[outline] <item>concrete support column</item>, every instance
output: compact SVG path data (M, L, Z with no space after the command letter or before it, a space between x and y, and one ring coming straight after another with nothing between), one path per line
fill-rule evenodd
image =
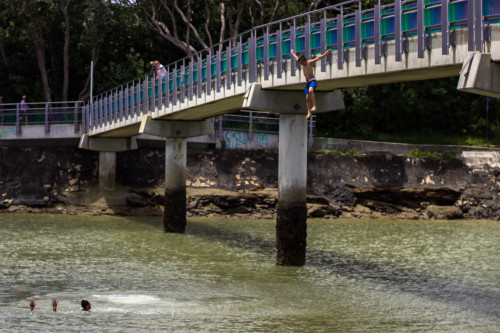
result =
M112 191L115 189L116 175L116 152L125 151L135 149L137 149L137 143L136 139L132 137L124 138L117 138L113 137L109 138L91 137L87 134L83 134L78 145L80 149L86 149L99 152L99 188L108 191Z
M115 189L116 173L116 152L99 152L99 188L103 190L109 191L113 191Z
M140 128L139 133L153 135L166 138L165 141L165 202L163 218L164 228L164 232L184 233L186 228L186 175L187 153L187 138L213 134L213 127L210 120L195 121L175 120L154 120L151 115L143 117Z
M186 228L186 171L187 149L187 138L165 138L165 208L163 217L164 231L169 232L184 233Z
M301 266L305 264L307 225L306 189L307 183L307 121L304 114L280 114L279 147L279 165L278 170L279 196L276 225L277 265L292 266Z

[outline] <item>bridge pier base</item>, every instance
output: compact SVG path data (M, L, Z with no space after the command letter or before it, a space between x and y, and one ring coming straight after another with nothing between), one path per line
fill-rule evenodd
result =
M116 177L116 152L99 152L99 188L108 191L112 191L115 189Z
M280 114L278 179L279 185L279 195L276 225L277 265L290 266L301 266L305 264L307 225L306 190L307 180L307 121L304 114Z
M161 120L155 120L149 115L143 117L139 132L141 134L149 134L165 138L165 203L163 219L164 229L165 232L179 233L184 233L186 228L186 181L187 147L187 137L192 137L213 134L213 128L210 120L197 121Z
M165 232L184 233L186 228L186 171L187 149L187 138L165 138L165 199L163 221Z
M116 179L116 152L125 151L135 149L137 149L137 142L134 137L124 138L111 138L91 137L87 134L84 134L81 138L79 144L79 149L86 149L99 152L99 189L107 191L112 191L115 189Z

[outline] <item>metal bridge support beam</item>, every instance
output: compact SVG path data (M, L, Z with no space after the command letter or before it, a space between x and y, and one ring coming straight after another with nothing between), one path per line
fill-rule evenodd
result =
M500 63L492 61L491 54L485 53L472 53L469 58L464 64L461 71L457 89L461 91L469 92L493 97L500 98Z
M154 120L149 115L143 117L139 132L141 134L149 134L165 138L165 206L163 218L164 232L184 233L186 228L186 172L187 150L187 137L193 137L213 134L213 127L210 119L201 121Z
M244 96L243 108L266 111L280 114L279 136L279 155L278 178L279 193L276 228L277 265L290 266L301 266L305 264L307 228L307 208L306 204L307 176L307 110L304 94L300 91L281 91L265 90L258 84L253 84ZM344 105L340 91L332 91L324 92L316 91L316 98L320 112L325 112L343 109Z
M137 143L135 137L127 138L112 138L90 137L86 133L80 138L79 148L91 150L99 152L99 188L106 191L112 191L115 189L116 179L116 152L125 151L135 149L137 149Z
M276 224L277 265L292 266L301 266L305 264L307 225L306 190L307 180L307 122L305 114L280 114L279 147L279 161L278 172L279 194Z

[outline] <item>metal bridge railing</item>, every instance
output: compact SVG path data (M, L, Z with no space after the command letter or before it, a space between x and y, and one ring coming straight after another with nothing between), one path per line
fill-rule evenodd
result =
M500 0L396 0L391 4L362 10L360 1L352 0L256 27L233 38L166 66L167 76L160 81L147 76L127 83L97 96L86 104L83 122L85 131L135 115L145 114L151 109L170 106L205 94L210 95L224 88L229 89L234 85L241 86L243 81L256 82L259 76L266 81L273 72L279 79L286 69L284 59L290 59L290 75L295 77L297 66L295 59L289 55L291 48L308 56L319 52L323 53L329 48L338 51L337 67L342 70L348 54L347 49L355 48L355 65L360 68L363 59L367 59L366 45L373 44L375 51L374 62L379 65L383 56L387 54L386 41L395 40L395 61L402 61L403 52L408 51L407 38L417 36L418 42L418 57L423 58L430 45L430 33L442 32L442 54L449 54L450 47L455 45L455 29L468 27L468 51L481 51L485 40L490 40L489 25L500 22ZM320 60L320 71L326 71L327 63L332 63L332 55Z
M239 112L231 114L226 114L212 118L212 124L214 128L216 139L220 140L224 131L235 131L248 133L248 137L251 141L254 133L279 134L279 114L256 111L241 110ZM312 146L314 139L314 135L316 127L316 116L314 115L308 119L308 140L309 146Z
M16 134L21 133L22 126L31 125L45 125L45 132L48 133L52 124L74 124L75 133L79 131L80 123L81 125L83 101L68 101L66 102L52 102L30 103L23 104L19 103L8 103L0 104L0 126L16 126Z

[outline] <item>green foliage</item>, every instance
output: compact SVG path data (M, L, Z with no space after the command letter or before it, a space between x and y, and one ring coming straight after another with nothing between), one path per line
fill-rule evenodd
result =
M344 157L347 156L360 156L360 153L358 152L353 148L346 150L340 150L337 148L332 151L326 150L325 151L326 154L330 153L334 153Z
M488 121L489 141L485 140L486 129L486 98L482 96L460 92L456 90L457 78L442 79L346 89L343 90L345 109L334 113L325 113L317 115L317 135L321 136L351 139L414 143L455 144L469 144L474 141L477 145L492 144L500 144L500 104L498 100L490 99Z
M456 156L450 153L446 152L441 152L421 151L417 149L416 150L412 150L409 155L409 156L413 157L422 158L424 157L429 158L433 158L447 160L451 160L456 158Z

